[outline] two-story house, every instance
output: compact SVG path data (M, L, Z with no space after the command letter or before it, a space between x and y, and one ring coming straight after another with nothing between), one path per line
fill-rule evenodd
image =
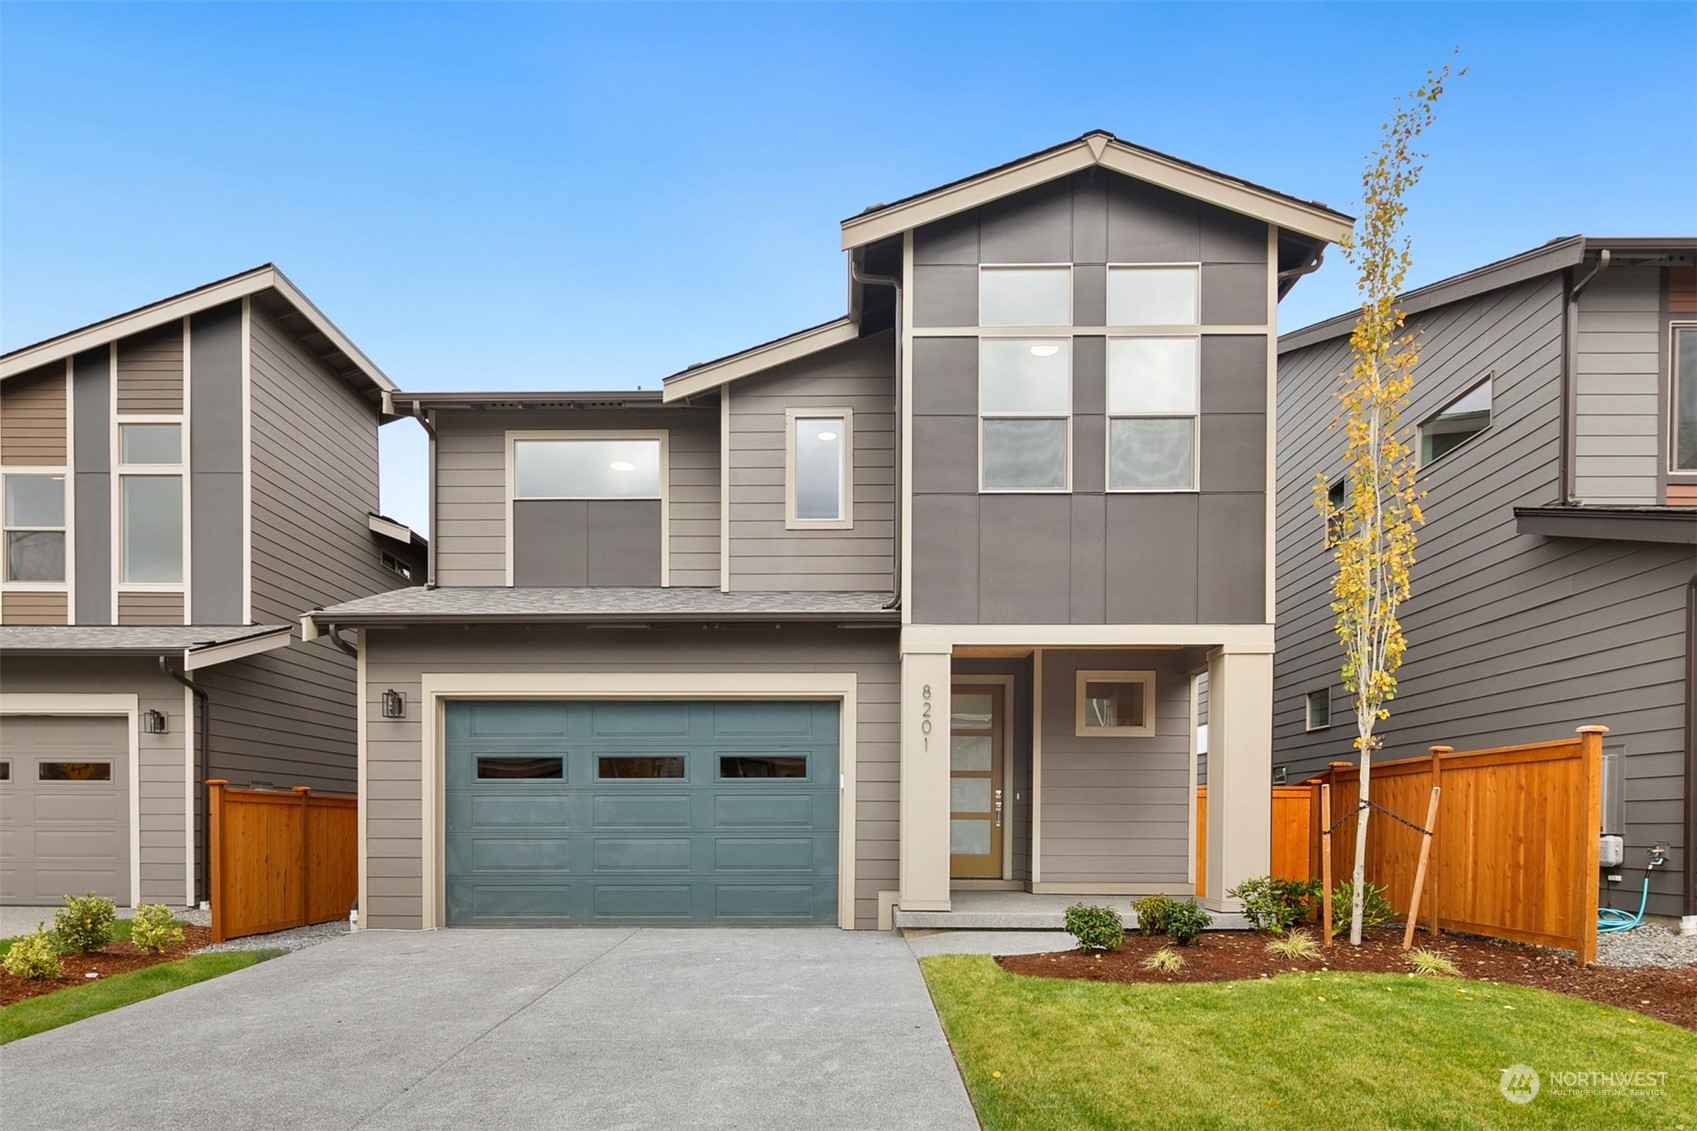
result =
M1096 133L844 220L851 298L846 316L666 378L662 392L393 394L430 431L432 534L428 584L309 613L308 630L359 636L362 905L370 927L590 923L834 923L846 928L945 921L964 893L981 889L1114 895L1194 891L1194 680L1212 674L1208 901L1268 866L1273 627L1273 396L1277 301L1351 225L1346 215Z
M1412 597L1401 610L1408 644L1381 758L1421 756L1434 743L1462 749L1542 741L1570 735L1578 724L1605 724L1603 831L1625 836L1626 868L1604 871L1601 902L1636 910L1649 849L1670 846L1669 866L1652 874L1649 913L1697 917L1697 878L1689 857L1697 820L1693 672L1697 617L1697 238L1574 238L1560 240L1407 293L1401 302L1421 347L1407 423L1416 438L1427 522L1419 531ZM1316 474L1341 475L1341 437L1327 429L1353 314L1286 334L1279 344L1279 516L1275 755L1291 780L1352 757L1353 711L1339 678L1340 652L1332 631L1326 530L1310 504Z
M205 897L203 780L348 791L355 784L354 662L328 642L300 644L297 618L307 609L407 584L423 564L410 531L378 516L377 431L390 381L273 266L266 265L0 356L0 472L4 525L0 559L0 903L39 905L91 890L122 903L194 904Z

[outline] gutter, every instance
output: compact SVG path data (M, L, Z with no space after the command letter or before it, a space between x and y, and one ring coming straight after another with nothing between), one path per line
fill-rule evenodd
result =
M1610 267L1611 250L1602 248L1594 269L1578 282L1573 282L1574 268L1569 268L1564 274L1565 292L1562 317L1562 361L1560 379L1561 424L1558 439L1560 502L1566 504L1572 502L1577 492L1577 471L1572 454L1574 443L1573 434L1577 429L1576 378L1578 319L1578 300L1585 289Z
M425 411L419 399L415 398L412 403L412 414L426 432L428 439L427 498L427 518L430 528L426 552L427 564L425 589L437 589L437 481L438 435L436 427L434 410Z
M711 627L726 624L782 625L787 624L828 624L840 627L881 626L899 622L898 610L888 606L875 612L855 613L833 612L755 612L710 614L656 613L537 614L524 612L467 614L373 613L339 617L333 622L326 621L327 632L334 639L337 630L350 628L434 625L536 625L547 624L578 625L583 627L620 626L624 627L657 624ZM337 646L352 656L358 652L343 640Z
M159 662L160 671L189 690L197 700L199 719L197 740L200 789L196 789L195 818L199 832L199 859L196 871L195 898L197 906L208 901L207 889L210 876L210 843L206 783L209 778L210 708L210 694L196 682L172 667L168 656L160 655Z
M901 517L904 485L902 475L903 432L902 427L905 390L903 386L902 315L902 281L898 277L863 274L857 266L857 253L851 252L849 259L850 276L855 282L869 286L889 286L894 292L893 326L894 330L895 370L892 431L895 454L893 472L895 515L892 538L893 550L891 600L882 607L891 610L899 609L902 601L903 557L905 550Z

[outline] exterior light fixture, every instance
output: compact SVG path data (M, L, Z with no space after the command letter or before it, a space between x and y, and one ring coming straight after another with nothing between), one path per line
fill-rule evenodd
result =
M820 431L816 437L819 441L826 442L834 441L838 438L838 434L833 431Z
M405 698L403 693L392 688L384 691L382 695L382 718L405 718Z
M633 463L626 461L613 461L609 466L613 471L626 472L634 470L635 466Z
M143 712L141 716L143 731L150 734L167 734L167 716L157 709L150 709Z
M1053 356L1059 352L1060 346L1051 344L1032 345L1029 349L1031 355L1037 357L1048 357Z

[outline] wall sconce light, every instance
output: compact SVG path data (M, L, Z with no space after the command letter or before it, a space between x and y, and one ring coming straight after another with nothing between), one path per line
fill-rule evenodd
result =
M391 688L382 693L382 718L403 718L405 714L405 699L403 693Z
M167 718L165 714L156 709L150 709L143 712L141 718L144 732L151 734L167 734Z

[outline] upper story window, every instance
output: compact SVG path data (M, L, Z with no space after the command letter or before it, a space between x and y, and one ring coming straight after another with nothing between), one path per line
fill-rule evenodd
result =
M1108 479L1109 491L1186 491L1196 489L1197 441L1200 376L1200 340L1194 337L1111 338L1107 345Z
M852 526L852 411L848 409L788 411L787 462L788 466L787 523L788 528L846 529Z
M1199 324L1199 268L1191 265L1151 265L1147 266L1109 266L1107 281L1107 323L1116 326L1186 326Z
M1673 435L1670 449L1673 457L1672 469L1676 471L1697 471L1697 324L1683 324L1672 327L1670 347L1670 365L1672 385L1672 403Z
M120 421L117 426L120 518L120 584L178 586L184 580L184 488L182 470L182 423L156 420Z
M43 582L62 583L65 579L64 475L9 474L4 477L5 580L15 582Z
M983 326L1066 326L1071 324L1071 266L985 266L980 269L979 303L980 307L979 324Z
M1071 340L1067 338L982 338L979 343L980 489L987 491L1066 491L1070 482L1069 442L1071 417Z
M1486 378L1419 426L1421 466L1429 465L1484 431L1490 426L1492 404L1490 376Z
M513 440L514 498L543 499L653 499L661 497L661 444L659 438L541 438Z

